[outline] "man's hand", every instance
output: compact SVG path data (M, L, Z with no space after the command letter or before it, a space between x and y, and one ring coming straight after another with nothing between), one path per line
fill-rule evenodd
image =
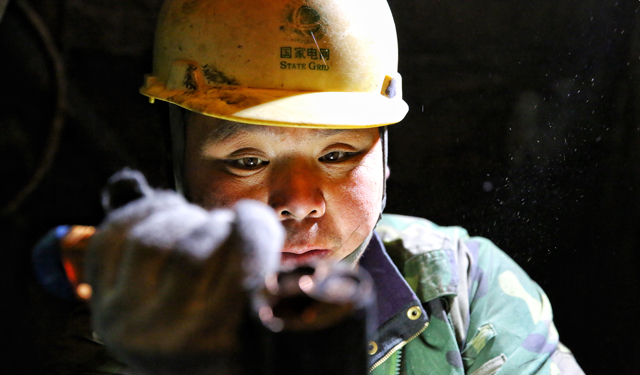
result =
M103 197L103 204L110 213L90 241L86 262L87 280L93 290L91 301L94 329L102 341L120 357L134 366L158 374L185 373L194 374L209 372L213 366L218 374L233 370L230 360L240 351L239 329L246 318L252 294L263 288L265 277L277 271L285 233L271 208L255 201L240 201L231 209L208 211L187 202L176 193L150 189L142 175L137 172L126 170L112 177Z

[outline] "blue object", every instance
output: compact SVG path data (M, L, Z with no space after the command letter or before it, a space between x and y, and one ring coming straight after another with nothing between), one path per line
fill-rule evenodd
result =
M65 225L56 227L49 231L35 246L32 253L32 261L35 274L38 281L42 287L50 293L57 297L69 300L75 300L75 294L72 286L68 279L62 262L62 258L60 250L60 240L69 233L71 227Z

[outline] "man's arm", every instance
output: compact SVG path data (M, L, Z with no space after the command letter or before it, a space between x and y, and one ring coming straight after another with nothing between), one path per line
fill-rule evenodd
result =
M469 325L465 342L462 348L462 358L466 372L474 375L498 373L503 374L584 374L568 349L559 342L559 335L554 325L551 305L544 291L510 258L490 241L483 238L472 238L465 242L469 256L468 282L469 298Z

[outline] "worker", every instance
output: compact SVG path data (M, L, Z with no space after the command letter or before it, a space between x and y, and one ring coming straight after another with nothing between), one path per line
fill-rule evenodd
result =
M279 266L292 268L316 262L344 263L367 270L374 280L377 298L375 333L367 347L372 374L583 374L570 351L559 342L549 301L543 291L516 263L487 239L472 237L460 227L441 227L423 218L382 214L386 199L388 126L402 121L409 108L402 98L402 80L397 71L398 49L394 21L385 0L167 0L161 11L156 32L153 72L146 77L141 92L151 100L170 102L173 165L177 192L206 210L231 209L244 198L259 201L273 209L260 217L274 216L285 228ZM104 280L114 280L126 266L111 262ZM137 300L121 288L122 298L133 304ZM171 345L155 336L155 343L164 348ZM261 223L254 217L251 222L259 234ZM92 302L95 310L107 303L100 300ZM105 315L99 315L97 326L104 327ZM202 267L221 267L214 262L204 262ZM103 293L99 297L105 300L114 296ZM402 132L402 126L393 126L393 131ZM161 256L150 252L145 259ZM196 287L186 282L181 289ZM170 230L157 237L173 235ZM169 305L158 300L156 306Z

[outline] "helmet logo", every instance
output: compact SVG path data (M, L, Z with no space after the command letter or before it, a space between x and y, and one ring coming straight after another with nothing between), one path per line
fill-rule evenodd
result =
M283 12L283 25L279 28L286 33L291 40L306 44L315 43L325 35L326 22L325 18L320 10L304 3L297 1L287 5Z

